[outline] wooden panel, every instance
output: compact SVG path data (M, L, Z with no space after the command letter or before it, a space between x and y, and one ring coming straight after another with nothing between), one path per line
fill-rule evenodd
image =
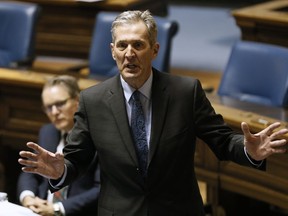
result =
M237 24L240 28L242 33L242 39L245 40L257 41L261 42L274 44L283 46L288 47L288 0L277 0L275 1L270 1L246 7L235 10L231 12L235 19Z
M41 107L40 92L40 88L35 87L25 88L20 88L16 85L1 83L0 88L1 119L0 126L0 160L5 169L5 189L9 196L9 200L14 201L16 200L16 193L15 188L17 181L17 179L21 169L17 161L18 159L18 154L19 150L25 149L25 143L28 141L37 141L38 130L43 123L48 122L46 117L39 107Z

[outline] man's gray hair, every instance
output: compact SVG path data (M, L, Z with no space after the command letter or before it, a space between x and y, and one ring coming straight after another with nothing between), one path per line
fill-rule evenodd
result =
M148 34L148 39L151 47L152 46L157 42L157 25L155 20L149 10L142 11L138 10L135 10L131 11L125 11L118 15L113 22L111 30L113 44L115 41L115 30L118 26L125 25L141 21L146 25Z

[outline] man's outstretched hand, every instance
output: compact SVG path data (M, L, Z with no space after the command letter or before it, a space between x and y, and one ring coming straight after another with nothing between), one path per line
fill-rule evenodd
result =
M275 130L281 126L281 122L276 122L270 125L258 133L254 134L251 133L248 125L246 122L242 122L241 125L242 130L244 134L244 144L246 148L248 154L255 160L259 161L265 159L271 155L274 154L285 153L287 149L287 140L282 137L288 133L288 129L287 128L283 128L279 130Z
M20 151L19 155L22 157L18 159L18 162L23 166L21 170L25 172L38 174L46 178L51 179L57 179L61 177L64 171L64 158L63 154L59 153L53 153L48 151L41 147L37 144L32 142L28 142L27 145L29 148L33 150L33 152L27 151Z

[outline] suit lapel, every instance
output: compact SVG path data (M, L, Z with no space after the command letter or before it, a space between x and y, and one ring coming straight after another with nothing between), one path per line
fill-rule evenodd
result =
M124 94L121 85L120 80L120 76L118 76L113 80L114 84L109 93L108 99L108 103L109 103L115 120L123 142L126 147L127 150L134 163L138 166L138 162L132 138L129 124L127 114Z
M148 166L151 161L154 155L157 148L164 124L164 122L168 105L169 100L169 96L167 90L167 82L162 82L163 80L163 75L160 73L162 72L154 71L152 89L152 114L151 127L150 146L148 162Z

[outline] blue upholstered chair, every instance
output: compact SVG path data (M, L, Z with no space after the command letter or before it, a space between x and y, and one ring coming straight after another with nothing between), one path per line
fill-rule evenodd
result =
M110 47L110 43L112 42L111 31L111 26L113 21L118 14L119 13L102 11L96 15L96 20L91 45L89 59L89 76L100 76L109 77L119 73L115 62L112 57ZM157 57L153 62L153 67L161 71L169 72L170 66L170 56L172 45L172 40L178 31L178 23L173 20L168 20L167 18L154 16L158 26L158 40L160 44L160 50Z
M111 26L113 21L118 13L100 11L96 16L96 20L94 25L94 29L91 41L91 44L89 54L89 76L97 76L110 77L118 73L118 69L114 60L111 53L110 44L112 41L111 30Z
M179 29L179 23L174 20L170 20L164 17L157 17L156 15L155 19L157 23L158 31L158 35L157 39L160 44L160 49L157 57L153 62L153 67L154 67L159 70L165 72L170 72L170 62L172 45L172 41Z
M34 50L36 30L35 29L38 18L40 12L40 8L38 5L31 3L18 2L8 1L0 1L0 67L10 67L27 66L31 66L33 62L34 58Z
M287 107L288 103L288 48L277 46L275 45L249 41L239 41L234 44L227 66L224 71L218 90L218 94L221 96L227 96L241 100L270 106Z

